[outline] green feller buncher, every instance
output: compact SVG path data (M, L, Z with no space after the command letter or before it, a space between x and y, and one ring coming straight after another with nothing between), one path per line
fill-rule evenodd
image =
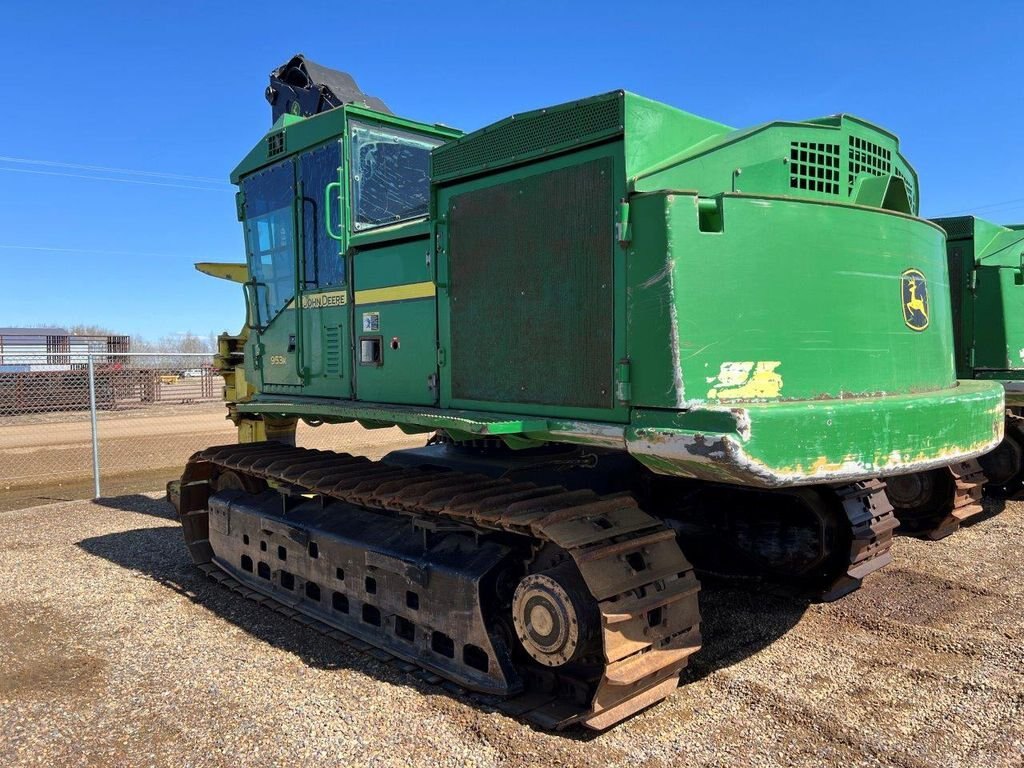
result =
M718 548L737 561L814 586L827 599L843 595L888 561L895 518L879 478L936 469L989 452L1003 438L1003 389L997 382L956 378L943 230L917 216L918 179L891 133L847 115L737 130L621 90L519 115L468 134L397 117L345 76L298 57L272 73L268 95L275 121L233 172L248 264L203 264L201 270L243 283L248 314L245 333L221 339L220 364L240 442L199 452L169 489L195 563L229 586L329 632L337 632L471 690L503 698L505 708L545 727L606 728L669 695L700 640L697 580L691 562ZM424 448L391 453L382 460L293 446L298 419L314 424L349 422L433 435Z
M934 220L947 232L947 251L952 305L957 375L961 378L997 381L1004 387L1006 408L1004 439L995 450L978 458L987 480L986 491L997 498L1019 498L1024 497L1024 225L1001 226L969 215Z

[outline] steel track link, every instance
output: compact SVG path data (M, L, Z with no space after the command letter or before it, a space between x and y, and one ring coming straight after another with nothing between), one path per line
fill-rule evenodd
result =
M919 536L935 541L948 537L958 530L963 522L983 512L982 498L986 477L980 463L975 459L968 459L949 466L946 470L951 474L952 495L946 515L940 519L931 527L920 531Z
M252 477L278 486L291 494L311 494L373 509L451 520L489 530L501 531L531 538L538 545L549 542L565 551L574 561L600 613L602 665L598 681L564 681L548 672L548 683L504 702L503 709L544 727L558 729L577 723L601 731L671 694L690 655L700 648L698 581L677 543L675 533L641 509L630 495L599 496L591 491L576 491L462 473L403 469L359 457L268 443L215 446L192 456L178 487L169 489L169 499L177 506L192 558L204 569L216 568L209 539L207 501L211 492L211 480L220 472L231 471L251 485ZM567 682L588 686L588 706L557 697L557 690ZM301 604L278 611L299 615Z
M900 525L885 492L885 484L878 480L869 480L836 487L835 492L840 500L849 523L851 536L848 560L845 572L823 591L822 601L833 601L857 589L866 576L892 562L891 548L895 529Z
M950 471L955 475L955 493L952 509L948 518L942 524L950 528L949 533L955 532L967 520L983 512L982 498L986 477L980 463L975 459L970 459L956 464L950 467ZM937 539L949 535L941 532L941 527L934 532L929 534L930 538Z

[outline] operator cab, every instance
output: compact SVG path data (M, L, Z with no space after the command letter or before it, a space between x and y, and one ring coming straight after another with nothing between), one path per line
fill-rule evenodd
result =
M378 108L321 97L319 114L303 116L313 103L293 87L285 109L270 131L231 174L238 187L237 208L244 232L249 278L246 286L250 331L245 357L248 374L264 393L430 405L437 400L436 306L433 267L429 254L430 150L461 134L451 129L393 117L380 100L362 99ZM273 75L268 97L276 107L283 94L275 90Z

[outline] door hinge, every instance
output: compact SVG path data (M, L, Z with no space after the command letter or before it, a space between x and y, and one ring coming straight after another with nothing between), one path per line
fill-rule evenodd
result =
M616 232L616 236L619 243L624 246L630 242L631 238L631 234L629 222L630 205L627 200L622 200L619 204L617 213Z
M443 348L438 348L437 353L437 365L442 368L446 363L446 350Z
M632 400L631 383L631 364L629 358L625 358L619 361L616 370L616 397L619 402L627 405Z

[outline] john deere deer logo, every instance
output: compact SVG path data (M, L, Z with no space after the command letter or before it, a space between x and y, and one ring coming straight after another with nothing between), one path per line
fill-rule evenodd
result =
M922 331L928 327L929 321L928 293L926 279L922 272L916 269L908 269L901 274L901 287L903 314L906 325L916 331Z

